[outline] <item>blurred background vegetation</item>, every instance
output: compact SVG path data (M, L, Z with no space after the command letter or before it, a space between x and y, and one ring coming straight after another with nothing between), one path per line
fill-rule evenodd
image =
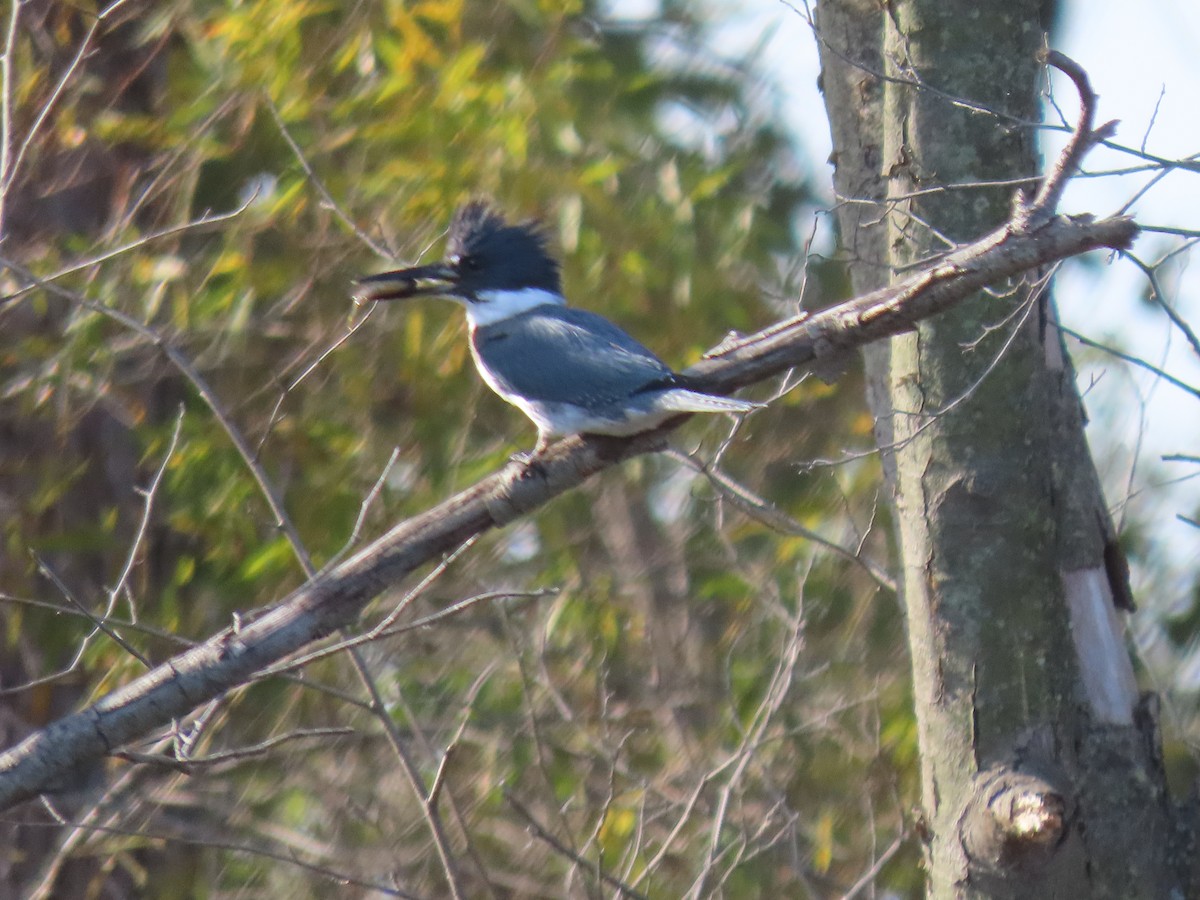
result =
M724 337L844 296L841 269L805 254L813 207L756 61L722 59L710 44L703 6L666 3L653 16L621 21L604 4L540 0L329 3L315 1L10 3L10 113L2 227L5 294L50 279L0 305L0 498L5 553L0 558L0 732L4 746L287 593L305 573L213 405L243 434L317 565L473 482L534 441L531 424L484 388L469 362L461 313L445 303L355 309L348 288L355 275L435 256L455 204L486 195L515 217L540 217L563 256L566 291L576 304L605 312L679 368ZM918 897L922 884L910 810L916 799L915 739L900 611L894 596L858 565L802 537L804 528L887 566L876 457L857 372L830 386L816 379L761 387L759 398L783 394L731 436L724 421L690 422L673 441L775 505L774 529L722 499L705 478L669 455L639 459L460 554L400 614L400 625L486 591L510 591L430 626L366 644L366 661L427 788L434 783L465 896L823 896L880 889ZM0 896L298 897L448 894L428 823L344 653L236 692L178 727L193 763L182 770L116 759L52 801L69 828L31 804L4 819ZM162 347L187 360L212 391L208 401ZM363 630L396 608L398 593L376 602ZM145 492L163 466L142 535Z

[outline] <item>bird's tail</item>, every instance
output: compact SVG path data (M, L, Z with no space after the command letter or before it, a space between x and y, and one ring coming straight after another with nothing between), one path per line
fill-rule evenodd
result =
M673 388L663 392L655 398L655 406L664 411L684 413L725 413L742 414L764 407L765 404L702 393L684 388Z

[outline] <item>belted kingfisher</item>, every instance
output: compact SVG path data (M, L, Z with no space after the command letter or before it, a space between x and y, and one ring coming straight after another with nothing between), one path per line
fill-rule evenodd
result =
M533 456L543 453L553 437L580 433L625 436L650 429L681 413L748 413L760 404L707 394L690 388L685 377L677 374L627 333L597 313L568 307L560 289L560 265L549 253L545 236L535 223L509 224L502 215L478 200L462 205L453 216L444 262L381 273L359 279L355 299L361 302L441 295L465 305L472 357L483 380L505 400L521 409L539 428Z

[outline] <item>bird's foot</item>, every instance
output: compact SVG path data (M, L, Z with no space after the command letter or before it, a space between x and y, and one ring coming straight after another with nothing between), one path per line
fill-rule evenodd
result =
M551 441L540 436L532 451L518 451L510 456L510 462L519 465L525 470L524 474L540 474L545 472L541 461Z

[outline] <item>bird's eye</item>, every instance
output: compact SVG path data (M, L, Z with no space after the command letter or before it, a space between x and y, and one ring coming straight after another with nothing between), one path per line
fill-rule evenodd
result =
M459 266L469 271L476 271L480 269L481 263L477 256L468 255L460 258L459 262Z

